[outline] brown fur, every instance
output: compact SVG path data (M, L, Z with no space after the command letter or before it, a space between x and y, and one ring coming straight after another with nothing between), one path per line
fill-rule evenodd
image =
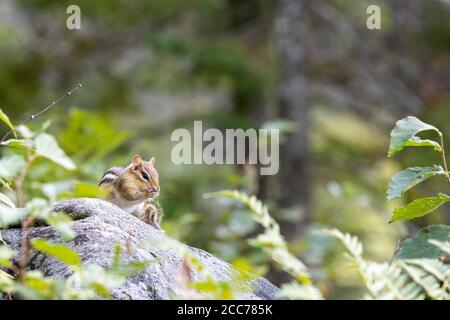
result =
M154 199L158 197L160 191L159 180L159 176L154 164L155 162L154 157L149 161L145 161L138 155L133 157L131 164L125 168L115 167L106 171L99 185L107 189L109 194L106 200L115 204L123 209L127 208L129 203L138 202L145 202L143 209L137 212L133 211L133 214L145 222L150 224L159 229L159 223L161 218L161 214L155 204ZM150 177L147 181L144 177L144 173Z
M116 186L119 192L126 200L130 201L143 200L149 198L154 198L159 195L160 186L159 185L159 176L154 166L154 160L150 161L143 161L140 156L135 156L132 162L119 176L116 182ZM142 176L142 172L146 172L150 176L150 180L146 181Z
M156 228L160 229L160 223L162 215L161 214L156 205L153 200L148 200L145 205L145 210L138 215L138 218L145 222L146 223L156 227Z

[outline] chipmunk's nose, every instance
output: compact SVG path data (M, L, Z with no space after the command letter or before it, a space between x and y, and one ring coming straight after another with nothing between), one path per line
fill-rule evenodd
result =
M151 192L159 192L160 190L160 188L158 187L152 187L151 190Z

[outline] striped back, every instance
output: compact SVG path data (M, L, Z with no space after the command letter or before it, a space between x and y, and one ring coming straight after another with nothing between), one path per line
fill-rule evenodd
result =
M106 183L113 183L114 181L120 174L124 169L123 167L113 167L109 169L103 174L103 175L99 184L99 186Z

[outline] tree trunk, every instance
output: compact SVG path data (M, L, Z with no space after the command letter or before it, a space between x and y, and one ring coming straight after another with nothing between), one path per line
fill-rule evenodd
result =
M280 166L278 186L279 190L278 203L281 211L288 210L296 214L289 216L294 217L294 221L281 221L281 231L287 240L292 240L302 234L307 224L310 220L309 212L310 184L310 152L308 134L308 119L310 106L307 101L303 77L304 53L301 42L300 33L303 2L298 0L279 0L275 20L275 44L280 63L280 75L278 99L279 116L284 119L296 122L296 131L288 134L280 147Z
M274 33L276 54L279 60L279 77L277 93L277 116L288 121L294 121L296 125L295 131L286 135L284 140L280 145L280 161L279 172L275 177L260 176L258 196L266 201L275 200L277 207L273 212L280 224L282 234L289 242L303 234L306 227L311 220L310 216L309 203L311 186L310 167L310 153L308 131L309 104L306 96L304 75L304 52L301 42L301 19L303 11L303 2L298 0L281 0L277 2L274 20ZM288 282L290 278L286 273L272 269L267 276L277 284ZM284 213L289 213L289 219L283 218Z

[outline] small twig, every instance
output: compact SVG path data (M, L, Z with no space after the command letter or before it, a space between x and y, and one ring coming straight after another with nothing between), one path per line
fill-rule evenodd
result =
M21 277L25 273L29 258L29 249L28 228L33 220L31 217L24 217L21 221L21 248L20 252L18 273ZM23 190L23 184L29 169L36 158L28 150L27 162L19 177L15 182L16 191L17 197L17 201L18 207L25 207L25 202Z
M21 247L19 261L19 275L22 276L22 280L28 264L29 256L29 249L28 232L28 228L32 220L33 219L29 217L25 217L21 222Z
M401 240L399 239L397 242L396 248L394 252L392 257L391 258L389 262L389 265L391 265L394 258L396 254L399 250Z
M66 97L70 95L82 87L82 84L78 84L77 86L70 91L67 92L56 100L51 103L42 110L39 112L30 116L25 120L17 126L23 125L27 123L37 117L43 113L47 111ZM8 136L16 131L15 128L10 130L4 135L0 141L0 144L5 141Z
M20 275L20 270L16 264L18 263L15 261L13 261L11 265L8 268L8 274L10 274L13 278L17 278L18 275Z
M29 152L26 164L18 178L14 180L15 188L16 189L17 205L20 209L21 208L25 206L25 202L23 188L23 184L27 174L32 164L36 158L35 156L30 153L30 150Z
M445 173L445 174L447 178L448 183L450 184L450 176L448 170L448 169L445 152L443 138L443 136L440 132L440 143L442 151L441 154L442 159L444 167Z

